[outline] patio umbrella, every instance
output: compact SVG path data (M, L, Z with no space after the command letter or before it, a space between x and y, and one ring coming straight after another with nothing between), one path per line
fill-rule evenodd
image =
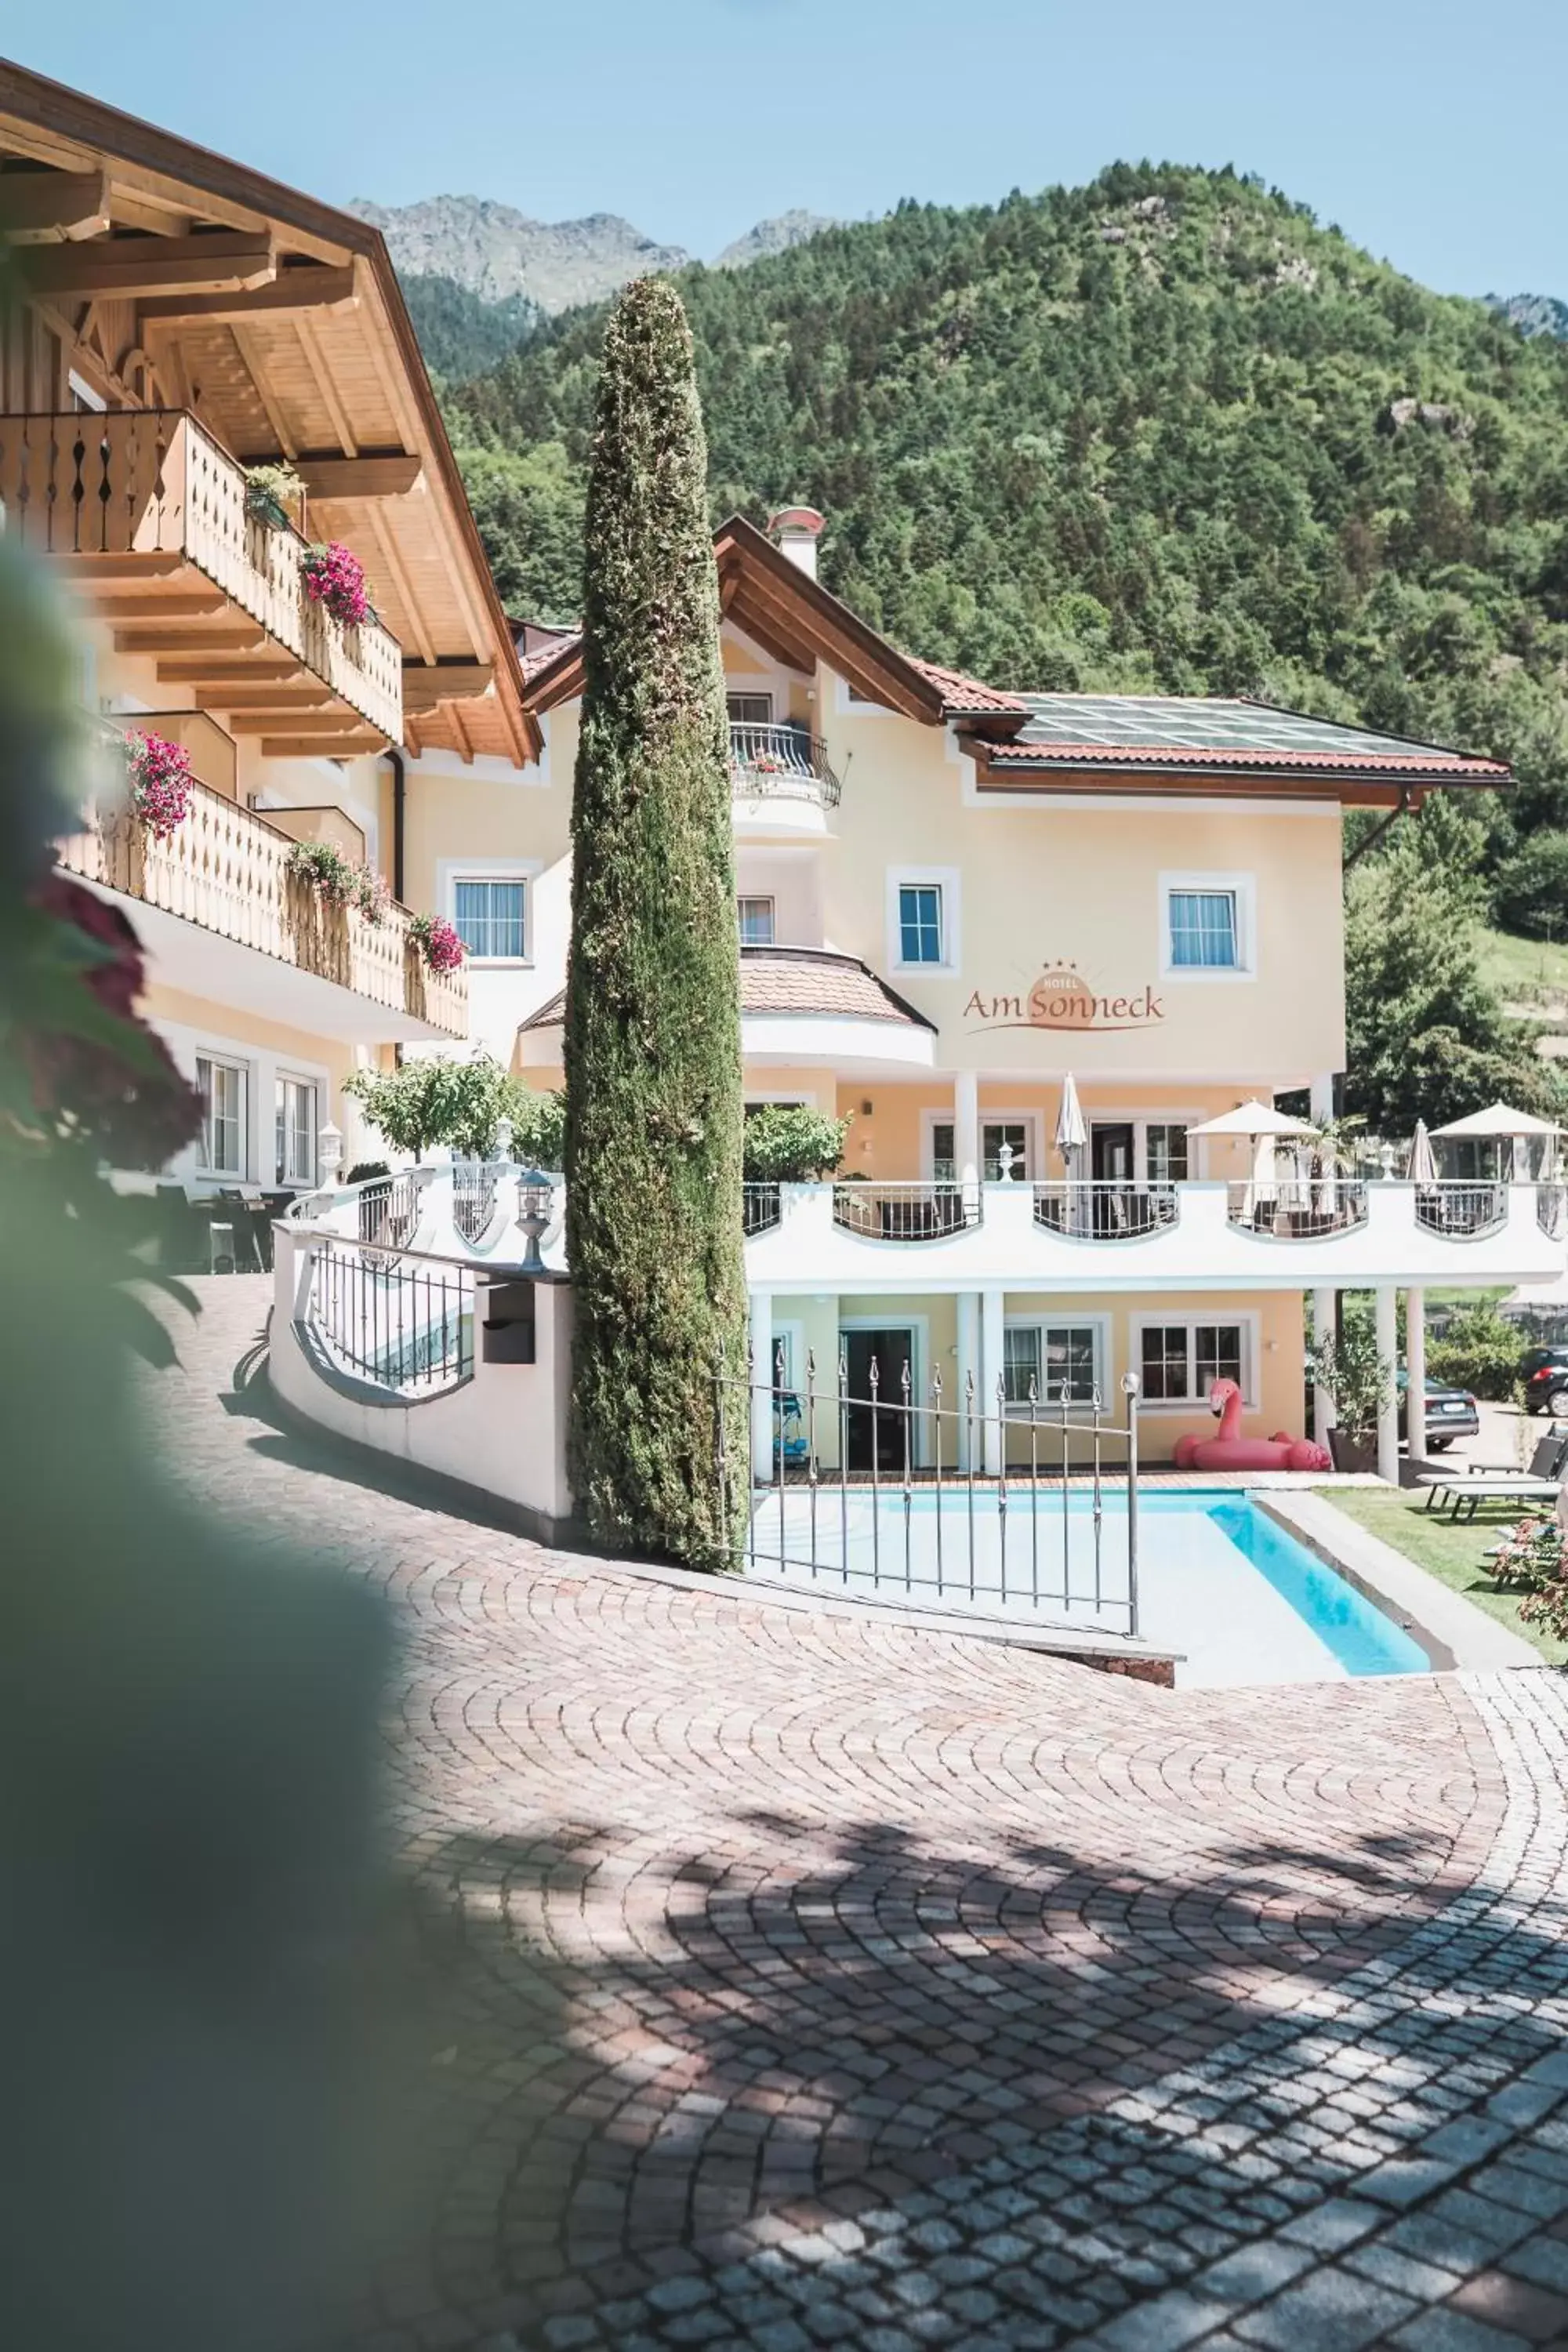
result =
M1433 1140L1539 1139L1560 1136L1564 1130L1553 1122L1499 1102L1433 1130Z
M1559 1125L1499 1101L1433 1131L1434 1140L1456 1141L1477 1140L1508 1141L1516 1145L1522 1141L1538 1141L1543 1148L1547 1141L1559 1138L1564 1131ZM1510 1156L1512 1173L1518 1174L1518 1153Z
M1249 1139L1254 1146L1252 1185L1255 1195L1272 1200L1277 1191L1276 1142L1282 1138L1299 1138L1311 1133L1310 1124L1286 1115L1269 1105L1254 1098L1189 1129L1190 1135Z
M1055 1134L1056 1147L1062 1159L1069 1187L1079 1175L1079 1156L1088 1142L1088 1131L1073 1076L1069 1071L1064 1075ZM1074 1205L1079 1197L1075 1191L1069 1190L1068 1196L1068 1223L1069 1230L1073 1228L1078 1213Z
M1407 1180L1420 1186L1433 1186L1437 1181L1436 1163L1431 1139L1425 1122L1417 1118L1410 1145L1405 1173Z

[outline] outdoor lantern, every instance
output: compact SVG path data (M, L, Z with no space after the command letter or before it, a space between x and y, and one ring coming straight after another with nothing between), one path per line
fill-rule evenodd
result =
M510 1120L503 1117L497 1121L493 1147L493 1156L501 1162L510 1161L513 1138L513 1128Z
M324 1181L330 1185L342 1163L343 1141L342 1131L329 1120L320 1128L318 1138L319 1161Z
M518 1222L527 1239L527 1248L521 1272L528 1275L542 1275L546 1271L540 1254L540 1241L551 1221L553 1201L553 1186L549 1174L537 1170L523 1171L518 1180Z

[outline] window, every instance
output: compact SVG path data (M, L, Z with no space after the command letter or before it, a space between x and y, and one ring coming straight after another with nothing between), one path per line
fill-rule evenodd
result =
M1140 1344L1142 1388L1144 1402L1206 1404L1212 1384L1218 1379L1231 1380L1247 1394L1248 1359L1246 1327L1239 1322L1148 1323L1142 1325Z
M726 697L728 717L731 725L768 727L773 723L773 708L772 693L764 692L729 692Z
M1010 1324L1005 1328L1003 1372L1005 1402L1010 1405L1028 1405L1032 1381L1037 1406L1060 1405L1064 1383L1072 1404L1092 1404L1098 1388L1099 1329L1093 1322L1052 1324Z
M317 1179L317 1089L313 1083L279 1076L275 1087L276 1181L279 1185L312 1186Z
M1233 891L1173 891L1170 898L1170 954L1172 966L1178 969L1235 970L1239 964L1236 897Z
M1171 979L1211 977L1238 979L1252 978L1255 969L1255 887L1250 874L1164 874L1160 877L1163 976Z
M1188 1173L1187 1129L1184 1124L1149 1124L1146 1132L1146 1154L1147 1180L1152 1186L1185 1182Z
M196 1061L197 1086L202 1104L202 1124L198 1148L198 1165L204 1173L217 1176L243 1178L247 1175L247 1074L245 1066L199 1055Z
M1004 1145L1010 1147L1013 1154L1009 1173L1013 1181L1024 1181L1032 1176L1032 1126L1028 1120L1002 1119L982 1122L983 1180L989 1182L1002 1181L1001 1151ZM957 1181L953 1122L941 1119L931 1126L933 1182Z
M775 916L774 900L770 897L742 896L737 901L740 939L743 946L773 944L775 934Z
M902 885L899 891L900 961L906 965L940 965L943 961L942 934L942 896L940 885Z
M527 883L521 877L500 878L460 878L454 881L454 922L467 951L476 961L525 961L526 952L525 905Z

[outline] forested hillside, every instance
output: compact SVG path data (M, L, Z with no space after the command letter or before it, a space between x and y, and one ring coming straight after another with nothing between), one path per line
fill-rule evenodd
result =
M1508 757L1529 785L1494 820L1493 863L1525 832L1568 813L1568 351L1546 336L1528 339L1481 302L1432 295L1278 194L1228 173L1117 165L1091 185L964 211L908 205L883 221L828 230L743 272L691 268L679 279L697 340L710 441L713 514L804 498L825 510L824 578L907 648L1012 685L1243 691ZM603 310L545 323L496 369L447 395L481 529L510 609L559 618L577 610L583 479Z

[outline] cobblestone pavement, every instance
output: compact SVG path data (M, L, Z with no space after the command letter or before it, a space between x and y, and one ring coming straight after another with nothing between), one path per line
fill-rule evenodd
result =
M1464 2352L1568 2343L1567 1705L1559 1676L1540 1673L1168 1694L1005 1647L649 1581L451 1517L267 1423L258 1390L227 1394L267 1307L263 1285L239 1278L198 1285L207 1311L154 1397L184 1475L216 1509L241 1500L282 1542L326 1545L393 1596L407 1634L393 1764L403 1838L442 1980L437 2222L388 2269L362 2344L381 2352L521 2346L654 2347L1100 2347Z

